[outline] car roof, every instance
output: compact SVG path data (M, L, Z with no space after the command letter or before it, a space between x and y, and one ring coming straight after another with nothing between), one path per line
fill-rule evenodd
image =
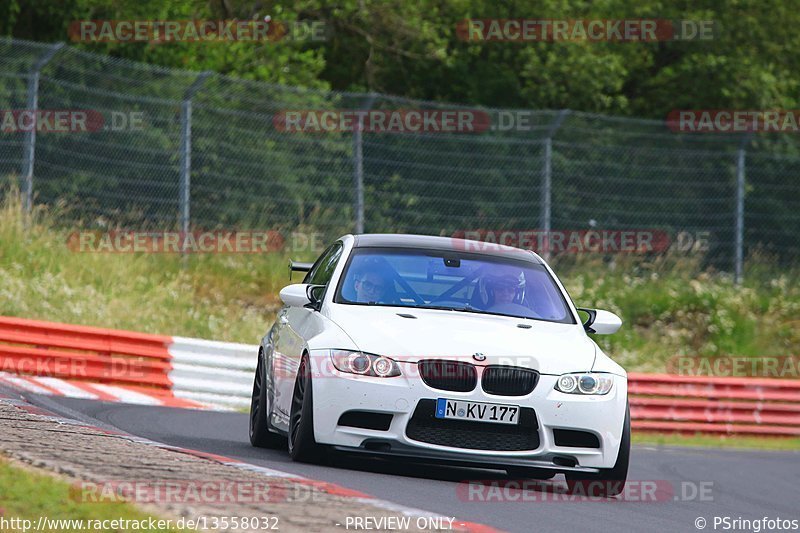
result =
M541 259L535 254L530 251L517 248L490 243L450 237L408 234L359 234L354 236L354 247L385 247L412 248L473 253L495 256L500 256L540 263Z

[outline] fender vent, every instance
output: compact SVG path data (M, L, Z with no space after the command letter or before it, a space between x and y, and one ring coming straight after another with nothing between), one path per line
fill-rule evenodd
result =
M586 448L600 448L599 438L594 434L586 431L559 429L554 429L553 432L556 446Z
M346 412L341 415L338 421L338 425L366 429L385 431L389 429L393 418L392 414L352 410Z

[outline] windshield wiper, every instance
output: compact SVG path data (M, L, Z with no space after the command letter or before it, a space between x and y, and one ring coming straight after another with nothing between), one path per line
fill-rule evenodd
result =
M522 315L515 315L503 313L493 312L476 308L468 304L464 307L438 306L413 306L414 308L425 309L443 310L459 312L497 316L525 319L534 319L536 318Z
M454 311L474 313L478 313L482 314L486 311L473 307L467 303L464 307L442 306L435 305L413 306L414 308L427 309L441 310Z
M412 306L408 306L412 308L440 310L455 311L456 309L452 307L448 306L425 305L416 305Z

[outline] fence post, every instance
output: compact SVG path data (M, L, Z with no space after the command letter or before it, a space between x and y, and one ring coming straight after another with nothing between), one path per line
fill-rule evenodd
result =
M551 229L552 193L552 139L563 122L571 111L568 109L562 109L548 130L544 143L544 162L542 184L542 191L540 199L541 203L540 226L544 236L544 240L538 242L543 242L544 248L541 253L547 260L549 257L549 236Z
M353 133L353 157L354 179L354 204L355 224L354 230L356 234L364 233L364 197L363 162L363 142L362 138L363 116L359 115L358 120ZM376 95L371 92L364 106L359 107L359 111L370 111Z
M744 230L744 206L745 184L746 146L750 139L750 135L746 135L742 140L737 151L737 175L735 229L735 262L734 269L735 275L734 280L737 285L741 284L743 277L743 252Z
M205 71L200 73L196 79L185 92L181 105L180 119L181 123L180 172L180 219L181 231L184 236L189 232L190 224L190 205L191 199L190 195L191 173L191 155L192 101L193 95L213 72Z
M21 172L23 201L23 208L25 213L30 213L32 207L33 185L33 175L35 156L36 128L36 112L38 108L38 94L40 73L42 69L63 46L63 41L55 44L40 57L28 73L27 98L26 111L34 113L34 126L26 132L23 144L23 155Z

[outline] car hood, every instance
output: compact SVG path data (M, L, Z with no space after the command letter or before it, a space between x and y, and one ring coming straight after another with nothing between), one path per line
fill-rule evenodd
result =
M381 355L408 362L416 362L422 359L438 358L457 359L480 365L501 364L532 368L543 374L555 374L591 370L595 357L595 346L579 326L508 317L441 310L429 310L408 308L351 305L331 305L330 318L343 329L361 351ZM485 360L479 361L472 357L477 353L483 354ZM531 328L520 328L517 324L523 324ZM408 318L399 315L408 315L416 318Z

